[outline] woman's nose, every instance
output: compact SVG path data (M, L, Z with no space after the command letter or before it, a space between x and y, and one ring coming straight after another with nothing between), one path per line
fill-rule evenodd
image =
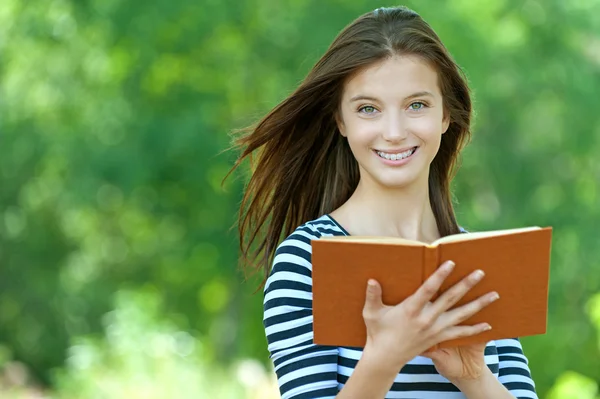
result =
M406 139L407 135L407 127L405 122L401 116L397 115L391 115L386 119L383 128L382 135L385 140L394 142L399 141Z

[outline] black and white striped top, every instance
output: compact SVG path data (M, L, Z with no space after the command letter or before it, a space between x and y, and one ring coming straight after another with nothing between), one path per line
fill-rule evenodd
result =
M326 236L349 235L330 216L325 215L299 227L278 246L270 275L265 286L264 297L264 322L270 355L273 362L281 394L283 399L334 398L348 380L363 352L355 348L321 346L313 344L311 240ZM485 350L485 359L488 366L501 383L517 398L537 398L527 361L518 338L490 341ZM430 359L418 356L402 368L386 398L456 399L465 397L456 387L438 373Z

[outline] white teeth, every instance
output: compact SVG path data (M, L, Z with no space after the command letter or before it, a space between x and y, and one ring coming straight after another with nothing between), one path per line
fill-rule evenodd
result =
M395 154L390 154L379 151L377 151L378 156L379 156L388 160L393 160L391 161L400 160L406 158L413 154L415 150L415 148L414 148L404 152Z

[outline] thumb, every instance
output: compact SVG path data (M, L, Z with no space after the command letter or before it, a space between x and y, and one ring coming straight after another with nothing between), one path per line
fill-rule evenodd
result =
M442 351L436 350L428 350L420 355L420 356L428 358L435 362L439 362L443 357L444 353Z
M378 311L383 305L382 300L382 289L377 280L369 279L367 286L365 303L364 310L365 313Z

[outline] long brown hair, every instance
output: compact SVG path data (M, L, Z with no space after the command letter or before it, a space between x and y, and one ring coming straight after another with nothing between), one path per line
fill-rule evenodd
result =
M445 113L450 119L449 128L442 137L440 148L430 167L429 180L430 201L441 236L459 232L453 208L450 187L459 152L469 139L472 108L469 90L462 72L431 27L415 12L404 7L378 9L363 15L342 30L325 53L294 92L272 110L255 126L242 130L242 135L234 141L234 145L241 153L232 170L236 169L244 159L249 158L252 173L244 192L239 215L238 227L243 267L264 272L263 285L269 273L269 266L278 242L300 225L336 209L348 200L356 188L359 180L359 169L346 140L339 132L335 120L345 80L361 69L394 55L416 55L430 63L438 72Z

